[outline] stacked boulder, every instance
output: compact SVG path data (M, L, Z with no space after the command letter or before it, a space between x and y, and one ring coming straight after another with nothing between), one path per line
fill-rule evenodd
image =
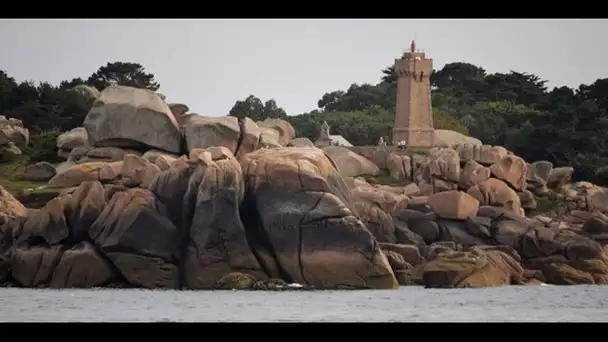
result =
M29 140L29 130L23 126L22 121L14 118L7 118L4 116L0 115L0 156L4 159L9 159L22 154L22 150L28 146Z
M406 187L373 186L360 179L347 180L351 185L359 214L385 251L401 284L423 284L430 287L454 287L489 286L545 282L555 284L608 284L608 258L605 246L608 242L608 219L601 212L608 212L608 190L585 182L567 184L572 175L573 168L553 168L553 164L543 161L530 164L501 147L468 145L434 149L410 156L389 152L386 162L392 175L414 181ZM537 196L551 196L570 200L568 212L553 218L535 212Z
M162 98L147 90L112 86L103 91L88 114L82 128L64 134L57 142L63 153L69 151L68 159L48 184L66 189L40 209L20 210L5 216L1 231L2 279L26 287L56 287L132 286L154 288L206 289L238 284L260 288L259 281L273 284L294 282L317 288L395 288L398 284L390 265L374 237L356 215L351 195L333 159L320 149L287 147L295 134L293 127L283 120L271 119L256 123L248 118L210 117L182 113L181 125ZM8 194L3 196L18 208L19 203ZM230 281L243 278L254 281Z
M292 126L284 120L270 119L257 123L247 118L240 120L235 117L208 117L196 114L186 114L189 108L182 104L169 104L157 93L144 89L113 85L105 89L99 96L85 119L83 126L64 133L57 139L57 145L60 155L68 159L57 167L57 174L49 181L49 185L56 187L70 187L79 185L82 181L89 180L109 181L108 177L115 177L126 155L138 156L149 162L156 163L166 166L179 157L187 154L195 148L207 148L217 146L224 146L239 159L245 154L261 148L285 146L294 138L295 132Z
M126 154L119 169L109 170L108 164L97 169L98 180L86 180L62 193L39 210L22 210L17 201L3 193L12 210L2 224L1 239L2 264L0 277L25 287L55 287L133 286L151 288L210 289L230 282L225 279L239 275L252 280L251 287L258 282L300 283L315 288L395 288L398 284L388 260L374 237L357 216L351 194L331 159L322 150L314 148L291 148L260 149L244 155L239 162L227 146L218 146L205 149L194 148L188 155L169 161L158 157L153 163L135 154Z
M307 139L294 139L295 129L286 121L272 118L258 123L248 118L209 117L188 113L187 105L169 105L157 92L111 85L98 96L82 127L65 133L57 140L59 150L67 159L48 184L65 190L39 210L27 209L0 187L0 281L26 287L75 287L120 286L193 289L228 288L264 289L273 284L299 283L311 288L388 289L403 285L423 285L429 287L474 287L545 283L560 284L608 284L608 218L603 214L605 190L585 182L569 184L572 168L554 168L549 162L528 163L501 147L473 144L455 144L407 156L383 149L383 163L394 177L413 181L404 187L371 185L357 175L379 173L378 163L340 147L315 148ZM550 196L568 202L566 214L555 217L535 213L537 196Z

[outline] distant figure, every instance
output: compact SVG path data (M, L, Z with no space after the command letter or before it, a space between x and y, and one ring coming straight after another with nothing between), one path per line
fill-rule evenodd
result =
M383 137L380 137L378 142L378 146L384 147L388 145L387 144L384 139Z
M330 136L330 128L326 121L325 121L320 125L319 130L319 135L318 139L314 142L314 145L318 147L321 146L321 147L328 146L334 146L334 144L331 139Z
M400 140L402 141L399 141L397 145L398 149L403 150L407 149L406 148L406 141L404 140Z
M325 120L321 126L320 133L320 138L329 139L330 133L330 128L326 121Z

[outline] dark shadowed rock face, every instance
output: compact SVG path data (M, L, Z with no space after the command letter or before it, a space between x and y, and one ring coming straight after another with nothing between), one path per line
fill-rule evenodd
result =
M100 286L104 285L117 278L111 265L100 256L93 245L87 242L81 242L63 253L53 272L49 287L56 288L84 288Z
M113 262L127 280L132 284L147 287L163 287L174 288L178 286L178 273L175 264L178 251L178 238L177 229L168 217L166 207L147 189L133 188L123 192L116 193L91 227L89 233L92 240Z
M243 177L240 165L226 147L216 147L207 150L195 149L191 151L188 163L165 171L159 175L151 188L164 203L169 203L169 215L180 230L180 247L182 251L183 279L183 287L194 289L210 288L225 275L232 272L241 272L252 276L259 280L266 278L247 241L244 227L240 217L239 208L243 197L244 189Z
M245 174L246 188L242 214L252 246L268 275L311 286L325 288L338 287L361 288L393 288L397 286L397 282L385 256L381 251L375 238L353 212L354 206L350 197L350 193L335 166L324 152L318 149L289 147L290 148L259 150L245 156L241 163Z

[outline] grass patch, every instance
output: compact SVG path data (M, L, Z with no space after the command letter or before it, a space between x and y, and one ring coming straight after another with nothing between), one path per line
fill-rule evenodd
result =
M416 150L408 151L409 153L407 154L414 155L426 155L427 153L427 151L422 149L414 149Z
M537 207L535 211L539 213L544 213L553 212L557 213L566 212L568 207L568 203L567 200L561 199L553 199L549 197L536 197Z
M58 195L62 189L49 187L47 181L33 181L23 179L23 173L29 162L28 157L22 157L6 163L0 163L0 185L19 200L27 207L32 208L36 208L40 207L49 200Z
M20 177L23 173L28 164L28 159L24 157L25 158L21 158L8 162L0 162L0 181L4 179L15 179Z
M38 193L56 193L61 189L50 187L48 186L46 181L36 181L18 180L14 180L0 179L0 185L6 189L10 193L15 196L20 196L25 194Z
M377 175L372 175L367 174L365 175L361 175L362 179L363 178L369 183L373 185L379 185L396 186L396 187L408 185L411 182L408 180L398 180L390 176L388 170L382 169Z

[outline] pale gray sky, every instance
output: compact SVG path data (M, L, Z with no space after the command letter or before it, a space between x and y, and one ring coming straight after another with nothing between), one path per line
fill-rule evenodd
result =
M608 20L575 19L571 20L444 19L428 20L401 19L347 20L311 19L185 20L119 19L113 20L33 20L0 20L0 40L3 50L0 54L0 68L18 80L48 81L54 84L75 77L87 77L109 61L139 62L155 75L168 101L186 103L193 112L205 115L226 115L235 102L253 93L264 101L271 97L290 114L297 114L317 108L317 102L325 92L348 88L351 83L375 83L380 80L381 70L408 48L411 39L415 37L418 46L434 59L434 67L438 69L448 62L463 61L483 67L489 72L506 72L510 70L533 73L548 81L551 86L567 85L573 87L608 77L608 41L604 38L608 29Z

